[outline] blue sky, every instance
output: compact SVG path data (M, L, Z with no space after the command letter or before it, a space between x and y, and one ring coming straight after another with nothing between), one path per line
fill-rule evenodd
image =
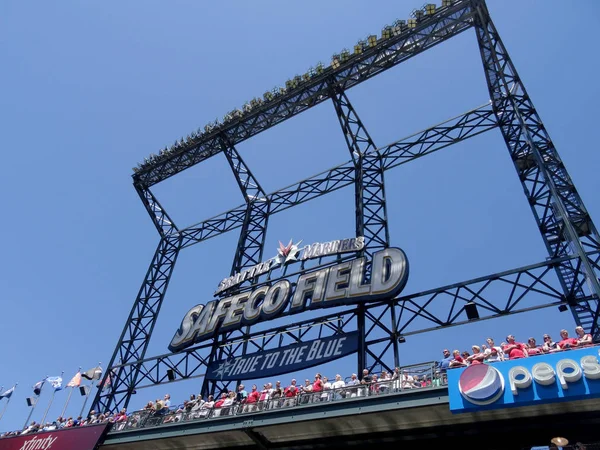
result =
M148 155L323 60L398 19L422 4L414 1L244 2L147 1L113 2L54 2L6 0L0 4L1 109L4 172L0 180L4 218L2 222L3 248L0 274L1 386L20 382L0 429L21 428L28 413L25 400L36 380L65 372L65 384L81 365L85 371L100 361L107 365L159 238L131 184L131 168ZM405 294L542 261L546 253L500 134L497 130L386 173L391 243L406 250L412 271ZM600 159L594 140L599 99L597 49L600 6L597 2L489 0L489 9L520 75L593 219L600 217L598 170ZM486 103L488 96L474 34L471 30L347 92L378 147ZM237 147L268 193L350 159L331 103L325 103ZM238 235L232 232L188 249L181 254L147 355L165 354L170 339L189 307L210 299L216 285L229 271ZM236 206L244 201L222 155L157 185L154 191L179 226L189 225ZM574 327L571 315L552 309L416 336L401 347L403 365L438 358L443 345L465 349L491 335L500 342L508 332L520 339ZM301 239L306 243L353 236L353 192L348 188L272 217L265 254L274 255L278 240ZM138 391L130 410L169 391L176 402L199 390L198 380ZM352 373L355 364L348 358L321 369L324 374ZM32 419L40 420L51 394L47 388ZM67 395L60 392L48 416L58 416ZM83 400L76 394L67 413L77 416ZM297 377L313 376L313 368Z

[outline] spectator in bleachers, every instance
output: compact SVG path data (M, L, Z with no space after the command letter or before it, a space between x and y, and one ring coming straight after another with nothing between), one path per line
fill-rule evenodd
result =
M357 375L353 373L351 376L351 379L347 381L345 385L350 388L346 391L346 393L347 397L351 397L352 398L358 396L358 386L360 385L360 381L358 380Z
M329 401L331 392L330 393L331 388L331 384L328 380L328 377L324 376L322 377L323 389L321 393L320 400L321 401Z
M321 394L323 390L323 384L322 377L320 373L315 374L315 379L312 386L312 391L314 394L311 401L313 402L317 402L321 401Z
M230 391L227 395L224 402L223 402L221 415L230 415L234 414L234 405L236 398L236 394L234 391Z
M247 391L245 391L245 386L242 384L241 383L238 387L237 392L237 401L240 403L244 403L248 395Z
M207 401L202 404L200 408L199 415L201 417L208 417L208 416L214 405L214 399L213 395L209 395Z
M340 399L344 397L345 393L342 389L345 385L345 384L340 374L336 374L335 379L335 380L331 385L331 387L334 391L334 399Z
M586 334L582 326L577 326L575 329L577 337L577 345L578 347L582 347L589 346L593 344L593 340L591 334Z
M460 350L454 350L453 353L453 358L449 365L450 368L465 367L467 366L466 362L463 359L460 354Z
M286 407L295 405L296 397L298 395L299 391L298 387L296 385L296 379L292 379L290 385L284 389L284 396L285 398L284 405Z
M494 341L490 336L486 340L488 347L489 353L484 352L486 362L491 362L504 361L505 357L504 352L501 346L496 346Z
M392 386L395 392L402 390L401 389L402 373L399 367L395 367L394 371L391 378L392 378Z
M405 369L402 374L401 383L401 388L404 389L412 389L416 387L417 387L415 383L414 377Z
M271 383L267 383L263 385L263 389L260 393L258 407L259 411L260 410L266 409L270 396L272 389L272 385Z
M559 350L556 343L552 340L551 336L547 334L544 334L543 337L544 343L542 348L545 353L555 352L555 351Z
M378 376L374 373L371 378L371 382L369 385L369 395L378 395L379 393L379 389Z
M577 347L577 339L570 337L569 338L568 332L565 328L560 331L561 341L558 342L557 346L562 350L566 350Z
M280 381L276 381L276 383L275 388L272 389L271 396L270 408L278 408L282 405L283 391Z
M526 349L525 345L522 343L516 342L514 335L508 335L506 341L507 339L507 344L502 347L503 352L507 354L510 360L523 358L529 356Z
M533 356L538 355L543 353L543 349L542 347L537 345L536 342L535 338L531 337L528 340L527 347L527 351L529 356Z
M440 373L446 372L446 370L450 367L450 363L453 359L453 357L448 349L444 349L443 352L443 358L439 361L436 364L437 368Z
M300 392L299 403L302 404L307 404L311 400L313 387L309 379L305 379L305 385L301 387Z
M258 401L259 401L260 394L257 390L257 386L254 384L252 387L251 391L247 396L243 410L244 414L246 412L251 412L256 410L256 406Z
M213 417L217 417L221 415L221 409L223 406L227 398L227 394L226 392L222 392L220 398L214 403L213 408Z
M477 345L473 345L472 348L473 354L472 354L466 358L466 362L469 364L482 364L485 358L485 354L481 352L481 348Z
M380 385L379 389L381 393L386 393L390 391L391 387L391 377L388 372L384 370L381 374L379 378Z

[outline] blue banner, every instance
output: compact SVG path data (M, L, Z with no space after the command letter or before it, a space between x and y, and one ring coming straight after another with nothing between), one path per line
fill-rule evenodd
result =
M469 412L486 409L497 409L509 407L600 397L600 365L598 361L599 347L590 347L582 349L571 350L488 364L479 364L460 369L451 369L447 372L450 404L450 410L454 413Z
M207 369L206 378L212 380L226 380L255 379L293 372L325 363L348 355L358 351L358 331L345 334L333 336L250 354L225 360L216 361L210 364Z

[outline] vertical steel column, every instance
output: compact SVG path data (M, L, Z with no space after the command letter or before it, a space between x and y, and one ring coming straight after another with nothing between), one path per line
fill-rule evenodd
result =
M373 141L344 92L334 87L332 95L332 100L349 150L355 167L355 202L356 222L355 226L357 236L363 236L365 240L365 248L360 252L370 260L374 253L389 246L389 234L386 208L384 182L384 170L380 154L375 151L376 147ZM365 309L363 305L358 305L357 310L357 326L359 333L358 374L365 368L371 369L375 365L382 364L381 355L377 355L369 351L367 343L368 337ZM395 356L398 354L398 343L392 332L391 338ZM370 280L370 272L371 268L369 263L366 272L366 281ZM369 364L366 357L369 353L374 359L373 364ZM375 320L374 325L381 325L380 320ZM369 330L375 329L373 325Z
M228 142L225 137L221 137L222 148L246 202L247 208L230 274L233 275L254 266L262 261L270 208L270 204L264 191L233 145ZM247 341L240 347L230 348L223 345L231 338L234 332L224 334L220 338L215 336L214 344L209 359L210 363L215 360L246 354L247 349ZM232 382L213 382L204 379L202 390L202 395L214 394L217 389L227 389ZM240 331L242 338L248 335L251 327L247 326L244 331Z
M111 359L100 386L108 386L104 389L99 389L90 408L100 411L116 410L128 406L131 396L135 389L139 372L139 365L131 364L124 367L120 364L127 364L144 359L148 346L170 279L182 243L177 228L169 216L149 190L136 185L135 188L158 231L161 236L158 246ZM113 367L117 361L119 367Z
M598 323L600 291L599 275L600 239L596 228L527 93L489 15L485 2L481 0L471 0L475 11L474 24L488 87L499 125L549 254L553 258L576 255L578 259L572 259L557 265L556 270L564 292L576 322L590 332L596 341L600 338Z

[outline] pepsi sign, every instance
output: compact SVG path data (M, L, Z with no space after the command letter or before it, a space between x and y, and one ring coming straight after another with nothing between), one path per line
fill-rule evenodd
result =
M598 361L599 352L598 347L587 348L487 364L472 365L465 368L448 370L448 384L450 403L450 408L453 413L468 412L485 409L496 409L517 406L600 397L600 365Z

